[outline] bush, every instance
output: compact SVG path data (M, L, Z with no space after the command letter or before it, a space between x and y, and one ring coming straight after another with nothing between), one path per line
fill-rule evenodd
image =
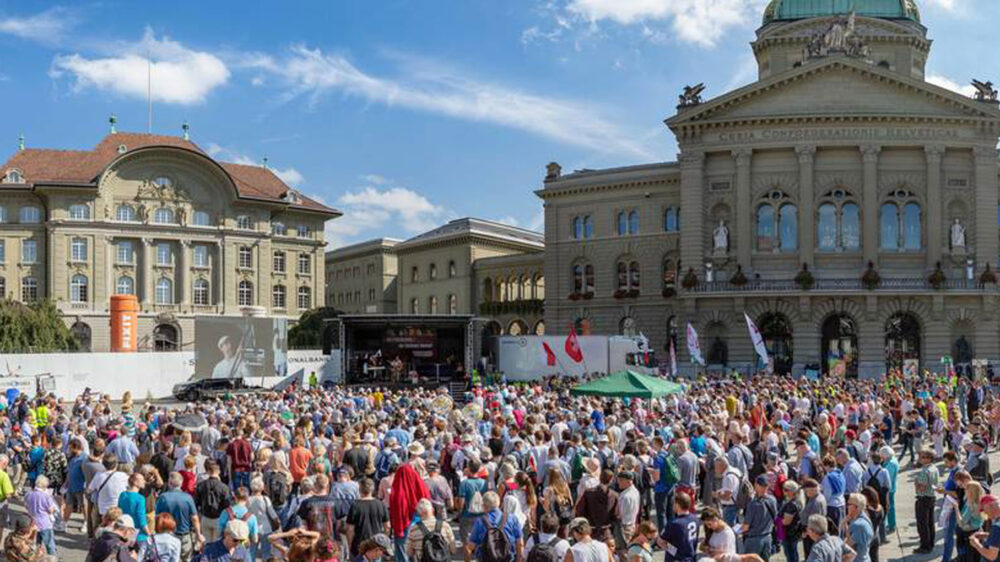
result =
M815 282L814 277L808 269L807 264L803 263L802 268L798 273L794 279L801 289L806 291L811 289Z
M300 317L299 322L288 330L288 348L293 349L313 349L321 347L323 343L323 320L336 317L341 313L332 307L322 307L306 311Z
M27 305L7 298L0 301L0 352L11 353L33 353L76 351L80 348L79 342L74 339L54 303L48 299Z

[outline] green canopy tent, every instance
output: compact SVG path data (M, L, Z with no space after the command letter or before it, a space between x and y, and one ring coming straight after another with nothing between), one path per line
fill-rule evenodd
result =
M577 386L571 390L571 395L589 395L611 397L655 398L683 392L683 385L629 370L625 370Z

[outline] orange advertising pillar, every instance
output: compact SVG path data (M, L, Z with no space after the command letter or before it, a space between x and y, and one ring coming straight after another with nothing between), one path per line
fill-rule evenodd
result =
M135 352L137 347L137 337L139 304L136 295L112 295L110 305L110 327L111 343L110 348L112 352Z

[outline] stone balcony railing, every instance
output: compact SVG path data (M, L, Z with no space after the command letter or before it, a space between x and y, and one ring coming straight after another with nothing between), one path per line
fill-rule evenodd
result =
M693 294L746 293L806 293L810 292L829 293L843 292L847 293L862 292L912 292L916 293L935 292L997 293L997 284L984 284L976 280L957 279L944 281L939 288L935 288L926 278L885 278L873 289L869 290L860 279L816 279L811 289L805 290L794 280L749 280L746 284L737 286L725 281L701 282L695 287L684 292Z

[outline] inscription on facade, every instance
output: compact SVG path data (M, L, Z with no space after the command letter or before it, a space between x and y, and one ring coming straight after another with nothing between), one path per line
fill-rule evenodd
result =
M959 131L952 129L879 127L855 127L853 128L811 128L789 129L769 129L749 131L725 132L718 133L714 139L706 135L706 141L731 144L742 144L756 142L839 140L946 140L959 138Z

